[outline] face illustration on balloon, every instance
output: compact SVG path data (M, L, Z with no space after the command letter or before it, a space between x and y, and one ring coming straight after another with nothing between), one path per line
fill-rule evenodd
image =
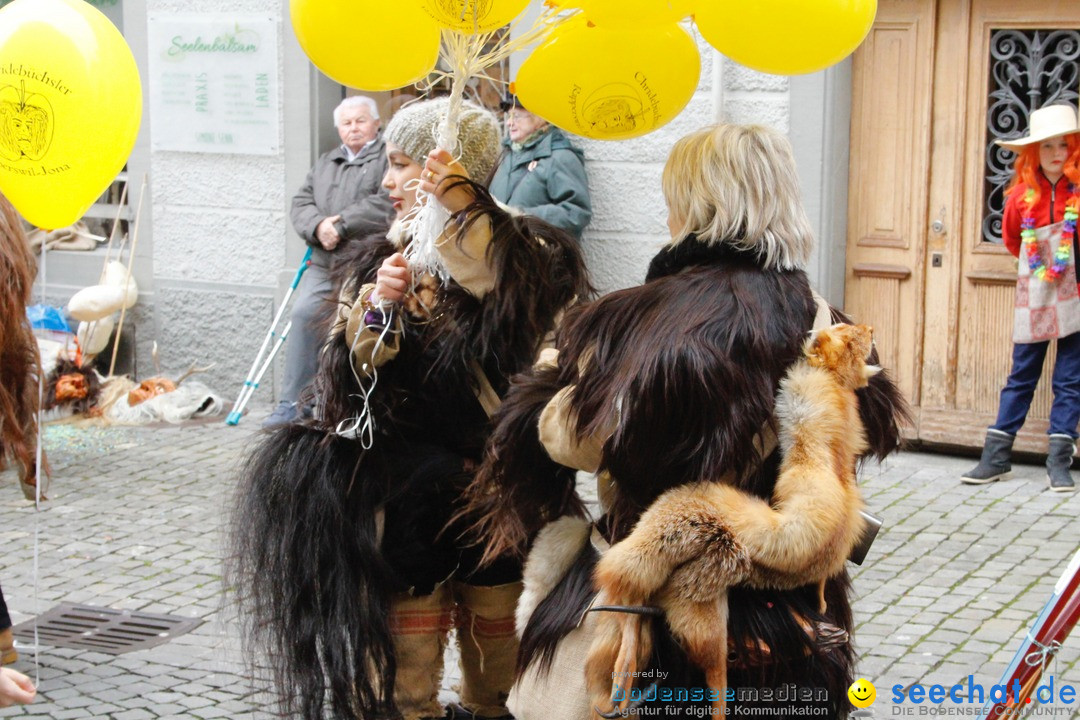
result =
M0 156L0 191L29 223L48 230L70 226L84 214L116 178L134 148L142 115L142 87L134 55L115 25L90 3L80 0L18 0L0 7Z
M10 161L26 160L39 161L48 151L52 137L52 108L47 98L39 93L26 93L25 81L21 81L19 89L11 85L0 87L0 157Z
M471 21L475 18L476 22L483 23L493 8L491 0L436 0L435 4L446 17L465 19Z
M633 131L643 119L643 104L631 85L623 83L610 83L592 92L582 106L583 117L597 137Z

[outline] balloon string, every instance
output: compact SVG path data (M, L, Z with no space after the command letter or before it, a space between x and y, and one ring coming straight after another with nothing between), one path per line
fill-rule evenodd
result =
M34 544L33 558L34 636L35 687L40 686L40 645L38 627L38 619L41 614L39 588L40 517L41 507L41 490L43 471L43 414L44 384L44 369L39 349L38 374L38 399L34 479L35 483ZM41 265L41 304L45 305L47 277L47 253L46 244L42 242Z
M392 329L393 319L393 308L381 300L378 307L383 327L372 349L370 367L370 383L364 383L356 369L354 358L357 344L363 333L362 329L356 333L350 348L350 369L360 389L360 395L351 395L361 401L361 409L357 416L343 420L335 427L335 433L341 436L358 438L364 451L373 448L375 425L371 405L371 398L378 383L378 366L375 361L381 349L385 346L387 337L398 332Z
M445 150L455 157L460 154L458 131L464 96L472 78L483 76L486 69L499 62L515 51L543 38L555 27L576 14L576 9L568 13L557 8L546 8L529 28L517 36L502 30L467 34L448 29L442 30L440 50L441 65L450 70L435 72L423 90L428 93L437 83L450 80L451 88L447 112L437 132L437 147ZM417 192L417 212L402 224L412 237L412 242L406 252L415 278L426 272L445 283L449 278L435 247L450 218L449 213L426 192ZM487 51L488 46L494 46L493 50ZM518 19L512 27L517 27Z

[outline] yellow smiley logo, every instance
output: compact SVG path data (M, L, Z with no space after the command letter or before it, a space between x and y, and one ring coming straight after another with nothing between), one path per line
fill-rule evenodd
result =
M851 703L856 707L861 708L865 708L873 704L876 698L876 689L873 684L864 678L861 678L849 687L848 696Z

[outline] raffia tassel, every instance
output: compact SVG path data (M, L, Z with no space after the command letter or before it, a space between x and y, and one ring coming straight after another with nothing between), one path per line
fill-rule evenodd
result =
M449 213L432 196L427 195L415 216L410 219L405 229L413 238L404 253L409 262L414 278L418 278L427 273L438 279L442 283L446 283L450 278L437 248L437 243L450 217Z

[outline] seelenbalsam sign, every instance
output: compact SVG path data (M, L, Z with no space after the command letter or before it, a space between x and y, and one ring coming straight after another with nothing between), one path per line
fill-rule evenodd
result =
M198 15L150 14L148 25L150 108L153 131L151 141L151 150L235 154L271 155L279 153L279 82L278 21L264 14Z

